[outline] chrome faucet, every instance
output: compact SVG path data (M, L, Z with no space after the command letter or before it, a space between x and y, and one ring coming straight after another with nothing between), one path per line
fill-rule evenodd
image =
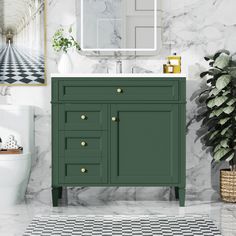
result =
M123 68L121 67L123 67L121 58L122 56L121 52L119 52L115 51L114 54L114 56L116 60L116 73L118 74L122 74L123 70Z
M116 73L118 74L122 74L123 70L122 65L122 59L121 61L120 59L116 61Z

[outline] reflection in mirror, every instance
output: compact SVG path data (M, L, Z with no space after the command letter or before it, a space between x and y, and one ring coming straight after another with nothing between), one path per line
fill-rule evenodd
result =
M161 46L161 7L160 0L84 0L80 0L80 37L81 47L83 51L115 52L120 51L126 52L130 51L150 53L156 53Z

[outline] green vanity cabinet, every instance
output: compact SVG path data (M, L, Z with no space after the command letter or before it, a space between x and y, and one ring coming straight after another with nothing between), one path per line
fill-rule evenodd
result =
M184 206L185 198L185 122L186 90L186 79L182 77L164 78L148 76L144 78L137 77L82 77L74 78L52 77L52 189L53 205L58 206L58 200L61 196L62 187L71 186L166 186L175 187L176 196L180 201L180 206Z

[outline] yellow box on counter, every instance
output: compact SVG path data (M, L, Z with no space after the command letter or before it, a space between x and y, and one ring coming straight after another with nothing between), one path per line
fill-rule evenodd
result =
M173 54L175 55L169 56L168 55L167 59L173 67L173 73L181 73L181 56L176 55L176 53Z

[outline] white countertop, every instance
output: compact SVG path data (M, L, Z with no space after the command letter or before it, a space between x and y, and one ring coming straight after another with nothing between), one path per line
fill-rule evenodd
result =
M186 75L184 74L162 74L164 73L157 74L153 73L131 74L96 74L75 74L71 73L69 74L51 74L51 77L59 77L57 78L65 77L69 77L73 78L78 77L167 77L165 78L172 77L177 78L181 77L182 78L186 78Z

